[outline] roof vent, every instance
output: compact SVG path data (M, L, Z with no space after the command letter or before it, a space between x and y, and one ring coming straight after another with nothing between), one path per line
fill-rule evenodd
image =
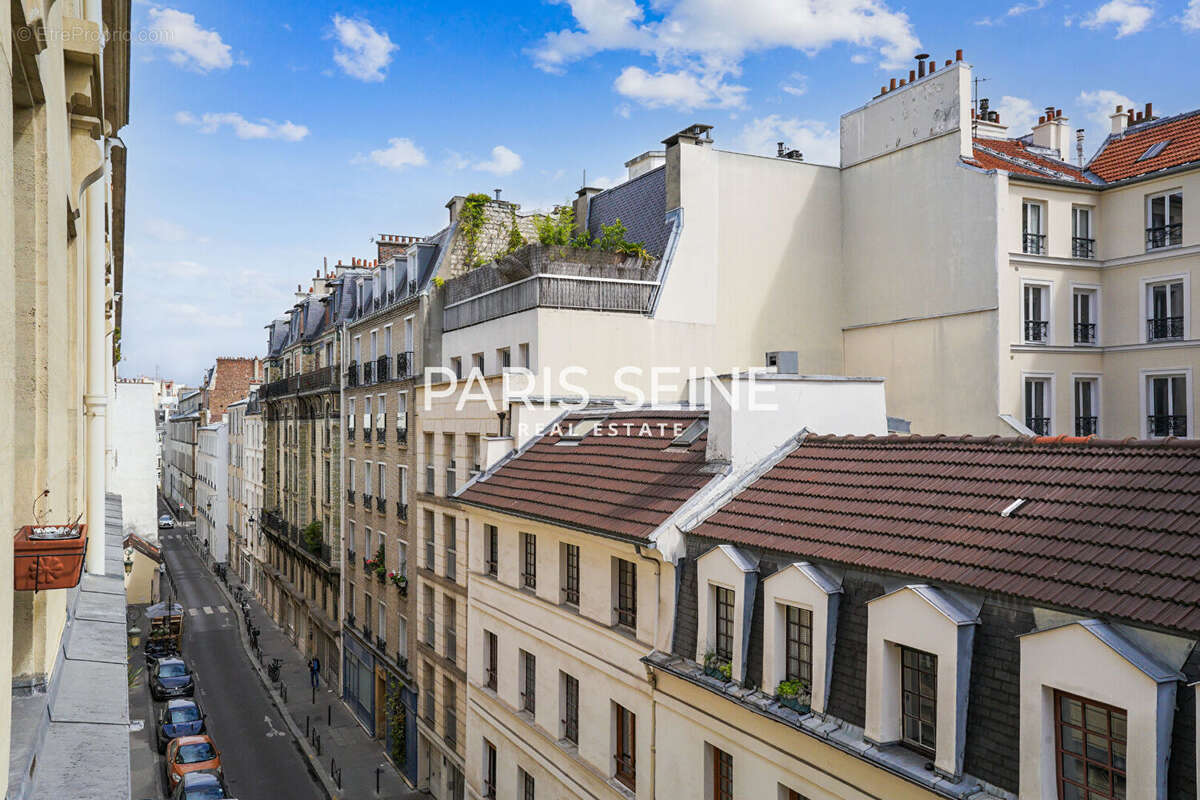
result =
M1161 154L1165 148L1169 145L1171 140L1167 139L1153 144L1136 160L1141 161L1151 159Z
M707 431L709 426L707 418L694 420L679 436L677 436L668 446L668 448L688 448L693 444Z
M565 446L576 445L594 432L603 422L603 418L588 418L576 420L568 420L559 428L561 432L559 440L556 444Z
M778 374L799 374L798 355L798 351L772 351L766 353L766 367L776 367Z
M1025 498L1018 498L1000 512L1001 517L1008 518L1027 502Z

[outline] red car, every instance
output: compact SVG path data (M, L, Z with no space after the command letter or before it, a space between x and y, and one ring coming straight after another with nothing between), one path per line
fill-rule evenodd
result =
M172 740L167 745L165 767L169 790L173 791L185 773L201 770L211 770L221 774L220 753L216 749L212 739L206 735L180 737Z

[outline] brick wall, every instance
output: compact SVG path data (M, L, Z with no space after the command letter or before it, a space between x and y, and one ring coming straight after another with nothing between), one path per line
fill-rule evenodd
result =
M421 237L389 234L381 234L376 237L378 263L382 264L395 255L402 255L412 243L419 241Z
M222 357L217 359L215 375L208 394L209 424L219 421L229 405L247 396L251 383L261 383L263 379L263 365L261 360L255 357L249 358L236 358Z

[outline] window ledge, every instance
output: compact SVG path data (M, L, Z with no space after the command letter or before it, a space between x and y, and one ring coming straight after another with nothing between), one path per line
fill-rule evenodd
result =
M822 741L835 748L869 762L939 796L956 800L1018 800L1016 795L965 774L956 779L926 766L932 760L895 743L881 744L867 740L862 728L834 717L810 712L801 714L782 706L770 695L729 682L723 682L705 675L701 665L677 655L656 652L641 659L644 663L720 695L731 702Z

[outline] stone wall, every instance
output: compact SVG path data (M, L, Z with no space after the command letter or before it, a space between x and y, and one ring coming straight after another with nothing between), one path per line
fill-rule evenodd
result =
M490 200L483 208L483 223L475 239L476 257L485 264L507 248L514 213L519 229L527 242L537 241L533 215L522 216L519 212L520 205L503 201ZM454 278L471 270L468 262L470 245L463 233L461 211L454 237L447 257L445 273Z

